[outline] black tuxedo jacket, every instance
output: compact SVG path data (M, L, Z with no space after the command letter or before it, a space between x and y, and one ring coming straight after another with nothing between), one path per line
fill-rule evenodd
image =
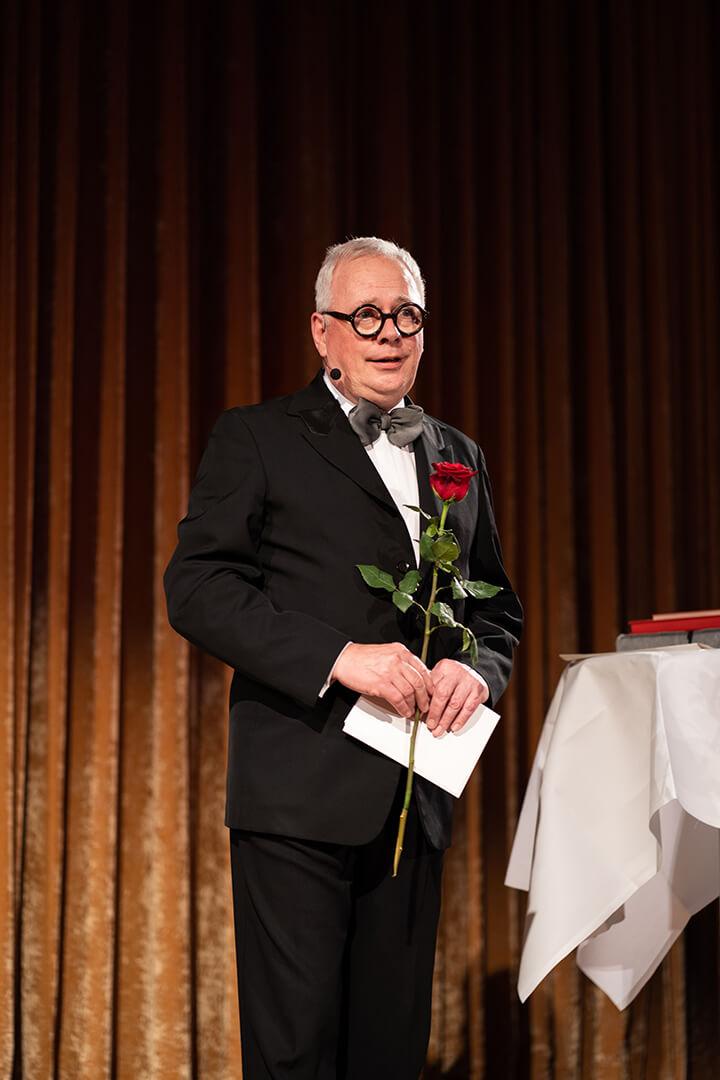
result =
M402 767L343 733L342 722L358 695L335 682L321 699L317 695L344 644L400 642L419 653L423 626L412 610L402 615L387 594L368 589L355 564L373 563L399 577L416 563L405 522L341 408L325 386L321 371L309 386L295 394L258 405L228 409L216 420L191 493L187 513L178 526L178 543L164 574L169 620L175 631L232 667L225 825L335 843L362 844L376 836L386 819ZM522 609L503 568L483 454L475 443L458 431L426 415L415 449L421 507L435 514L440 506L428 483L431 461L458 461L480 470L465 500L451 507L448 519L463 549L459 565L466 577L504 586L493 600L455 602L456 617L474 630L479 644L478 670L490 686L490 705L496 704L508 681L522 622ZM416 776L416 797L427 838L438 849L450 845L453 796ZM435 652L429 663L448 655L465 662L458 631L444 629L432 635ZM429 592L430 566L424 566L424 591Z

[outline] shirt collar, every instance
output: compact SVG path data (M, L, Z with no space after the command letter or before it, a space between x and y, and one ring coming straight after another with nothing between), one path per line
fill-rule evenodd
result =
M343 410L346 416L355 405L343 395L335 384L329 377L326 370L323 374L324 382ZM391 408L396 408L404 405L404 396Z

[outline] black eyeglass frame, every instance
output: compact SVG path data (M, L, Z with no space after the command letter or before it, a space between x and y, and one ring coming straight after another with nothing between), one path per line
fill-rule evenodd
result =
M428 313L421 305L411 302L405 302L390 312L382 312L375 304L362 304L349 314L330 310L321 311L320 314L327 315L351 323L354 331L361 337L371 339L377 337L381 332L387 319L392 319L398 333L404 337L414 336L424 328ZM362 333L355 325L355 318L359 312L370 308L377 312L381 320L380 325L376 330L370 333ZM422 320L418 329L409 332L401 330L397 322L397 317L401 311L409 307L416 309L421 312Z

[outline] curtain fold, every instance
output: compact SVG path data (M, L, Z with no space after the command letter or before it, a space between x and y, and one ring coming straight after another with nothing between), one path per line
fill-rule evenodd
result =
M720 357L718 342L720 98L717 69L720 10L711 0L674 4L549 0L490 4L397 0L381 5L325 0L217 3L8 0L0 17L0 506L0 1078L228 1080L241 1074L227 830L223 823L229 670L182 641L167 625L161 578L210 427L222 409L298 389L319 366L308 328L315 276L326 246L350 235L388 235L414 252L427 278L430 318L415 400L480 441L488 461L506 564L526 608L527 624L499 727L457 810L454 843L447 856L426 1078L715 1078L720 1053L717 903L700 912L631 1007L621 1014L565 959L523 1007L515 994L526 898L503 886L505 866L543 718L568 651L610 650L627 620L661 610L720 607Z

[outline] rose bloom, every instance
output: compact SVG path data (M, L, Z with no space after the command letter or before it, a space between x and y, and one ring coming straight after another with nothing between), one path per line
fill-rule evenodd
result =
M477 475L477 470L473 470L463 464L452 462L433 462L434 471L430 477L430 485L439 498L444 501L450 500L459 501L466 497L472 477Z

